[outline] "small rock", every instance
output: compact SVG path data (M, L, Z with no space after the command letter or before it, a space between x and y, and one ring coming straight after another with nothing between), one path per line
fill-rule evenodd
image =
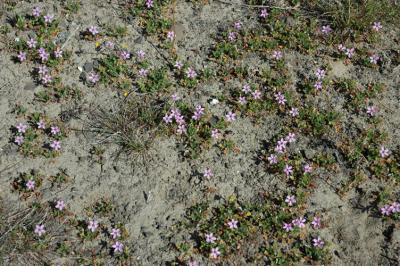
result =
M37 87L35 83L32 81L30 81L26 83L24 87L24 90L33 90Z
M91 62L86 62L83 67L83 69L87 72L89 72L93 70L93 63Z

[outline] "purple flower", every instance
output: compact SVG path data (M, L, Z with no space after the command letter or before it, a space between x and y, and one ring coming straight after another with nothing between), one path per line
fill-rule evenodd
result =
M153 0L146 0L146 7L148 8L152 8L153 6Z
M27 44L30 49L31 48L36 48L37 41L35 39L31 38L27 41Z
M322 248L324 245L324 241L319 237L315 238L313 240L313 246L318 248Z
M171 99L175 102L179 100L180 98L178 94L177 93L173 93L175 94L171 95Z
M107 41L103 44L105 44L106 48L111 49L111 50L114 49L115 45L114 42L110 41Z
M210 254L210 258L215 259L219 258L217 257L222 253L220 252L218 247L214 248L212 248Z
M377 55L375 54L369 57L369 62L372 64L377 64L379 59L381 58Z
M347 48L345 52L345 53L348 58L352 58L352 57L354 54L355 49L353 48Z
M65 208L65 204L63 200L58 200L55 206L55 208L59 210L60 211L61 211Z
M28 126L22 123L18 123L20 124L17 124L16 128L17 128L18 133L25 133L27 128L28 128Z
M339 44L338 46L338 50L342 52L346 51L347 48L342 44Z
M44 225L40 224L37 224L35 227L35 231L34 229L35 234L36 234L40 237L46 232L45 229Z
M321 226L321 221L320 217L315 216L312 221L311 223L313 228L315 229L319 229Z
M294 230L293 229L293 225L290 223L283 223L283 229L287 232Z
M272 154L267 158L270 164L272 165L277 164L278 160L277 161L277 156L273 154Z
M235 32L229 32L228 37L229 41L233 42L234 41L235 41L237 37L237 33Z
M246 84L244 85L243 86L242 90L245 94L249 94L247 93L251 92L250 85Z
M30 190L34 190L35 188L35 181L31 179L26 182L26 187Z
M378 108L375 106L368 106L367 109L366 113L372 117L376 115L378 111Z
M262 9L260 13L260 17L265 19L268 15L268 13L266 9Z
M390 216L391 214L391 209L389 205L384 205L380 210L382 215L386 216Z
M282 52L278 50L274 50L276 51L273 51L272 57L276 60L280 60L283 56Z
M245 105L247 102L246 97L242 96L239 97L239 102L241 105Z
M196 78L197 74L193 69L189 67L186 71L187 78L193 79Z
M293 172L293 167L287 164L286 164L284 168L284 172L286 175L287 176L291 175Z
M96 72L92 71L90 72L89 72L87 76L87 80L93 84L97 83L100 79L99 73L98 75Z
M50 146L53 150L58 151L61 149L61 142L56 140L53 140L50 145Z
M227 223L229 228L231 229L235 229L238 228L237 223L238 225L238 221L233 219L232 219Z
M236 30L240 30L242 26L242 23L239 21L238 21L234 23L234 27Z
M110 235L111 235L113 239L116 239L120 237L121 235L121 230L118 228L112 228Z
M236 120L236 114L231 111L229 111L225 116L228 122L232 122Z
M44 74L41 79L42 83L46 85L47 84L51 83L52 81L52 77L48 74Z
M177 134L180 135L185 134L187 130L186 129L186 125L184 124L180 124L178 125Z
M280 92L278 92L274 94L275 98L279 105L285 105L286 99L284 95Z
M45 122L42 120L40 120L37 124L38 129L45 129Z
M196 109L193 116L192 117L193 120L199 120L204 113L204 108L200 105L199 104L196 108Z
M39 17L41 14L41 8L39 7L34 7L32 11L32 15L35 17Z
M129 52L127 51L121 51L119 54L120 58L124 60L126 60L130 59L130 55L131 56Z
M288 195L285 200L285 201L288 205L289 206L293 206L296 202L295 196L291 195Z
M91 220L92 221L89 221L87 229L88 228L91 232L95 232L98 227L98 222L95 220Z
M60 134L60 128L57 126L51 126L51 133L54 135L58 134L59 132Z
M374 22L372 28L375 32L377 32L381 30L382 28L382 26L380 22Z
M213 129L211 132L211 137L215 139L219 139L221 136L221 134L219 130L217 129Z
M332 27L331 29L330 25L325 25L327 26L322 26L321 32L325 34L326 35L327 35L332 32Z
M320 80L324 78L325 76L325 70L323 69L317 69L315 75L316 75L318 80Z
M94 36L98 34L99 32L98 28L96 27L98 26L90 26L88 29L89 32Z
M20 51L17 56L20 62L22 62L26 60L26 52Z
M173 31L168 31L167 34L167 39L171 41L172 42L174 40L175 36L175 32Z
M114 250L114 253L121 253L123 250L124 245L120 242L118 241L116 241L112 246Z
M52 14L48 14L44 16L44 19L46 23L52 23L53 19L54 19L54 15Z
M386 148L383 146L381 146L379 151L381 158L385 158L389 156L391 154L390 150Z
M188 266L199 266L198 262L197 262L193 260L192 260L188 262Z
M295 219L292 221L292 224L300 228L304 228L305 226L306 219L302 217Z
M24 141L24 137L22 136L16 136L14 141L17 145L21 145Z
M207 244L208 243L214 243L216 239L216 237L212 234L214 233L208 233L210 234L205 234Z
M49 59L49 55L51 54L47 53L45 49L41 47L41 48L38 49L39 57L41 58L42 62L44 62L48 60Z
M255 99L256 100L261 98L261 92L259 90L255 90L252 94L254 100Z
M210 168L206 168L203 173L203 176L208 179L210 179L213 175L213 173L211 169Z
M293 117L295 117L299 115L299 111L298 108L294 108L294 106L289 112L289 114Z
M322 81L319 80L314 83L314 88L317 90L321 90L322 88Z
M172 122L172 120L173 116L167 113L166 113L164 117L163 116L163 121L168 124Z

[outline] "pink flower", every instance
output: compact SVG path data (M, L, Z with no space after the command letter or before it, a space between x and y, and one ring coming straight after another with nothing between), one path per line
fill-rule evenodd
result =
M110 41L106 41L105 44L106 48L110 49L114 49L115 45L114 42Z
M40 237L46 232L45 229L44 225L40 224L37 224L35 227L35 231L34 229L35 234L36 234Z
M98 30L97 26L90 26L88 29L89 33L93 34L91 35L93 36L97 35L99 32L99 28Z
M63 51L59 48L57 48L54 52L54 56L57 58L62 58Z
M204 113L204 108L200 105L199 104L196 108L196 109L193 116L192 117L193 120L199 120Z
M324 245L324 241L319 237L315 238L313 240L313 246L318 248L322 248Z
M345 52L345 53L348 58L352 58L352 57L354 54L355 49L353 48L347 48Z
M112 246L114 250L114 253L121 253L123 250L124 245L120 242L118 241L116 241Z
M52 78L49 74L45 74L41 77L43 78L41 79L43 84L45 84L45 85L50 83L52 82Z
M29 190L34 190L35 188L35 181L31 179L27 181L26 186Z
M140 50L136 52L136 53L138 60L143 60L146 54L143 50Z
M342 44L339 44L338 46L338 50L342 52L346 51L347 48Z
M167 34L167 39L169 39L172 43L173 39L174 41L175 35L174 31L168 31Z
M288 205L289 206L293 206L296 202L295 196L291 195L288 195L285 200L285 201Z
M231 229L235 229L239 227L237 225L238 223L239 222L233 219L231 219L227 224L229 225L227 226Z
M312 222L311 223L314 229L319 229L321 226L321 221L320 217L316 217L318 216L314 217Z
M41 65L38 67L38 71L39 75L43 75L49 72L48 71L48 70L46 65Z
M22 123L18 123L16 127L19 133L25 133L28 126Z
M256 100L261 98L261 92L257 90L256 90L252 93L253 99L255 99Z
M91 220L90 222L89 220L88 229L89 230L92 232L95 232L98 227L98 222L94 220Z
M63 200L58 200L55 206L55 208L59 210L60 211L61 211L65 208L65 204Z
M193 79L196 78L197 74L193 69L189 67L186 71L187 78Z
M172 115L167 113L168 114L165 114L164 118L163 116L163 121L168 124L172 122L173 116Z
M306 174L307 173L311 173L313 169L312 168L310 164L306 164L303 168L304 173Z
M272 154L267 158L270 164L272 165L277 164L278 160L277 161L277 156L273 154Z
M186 127L186 125L184 124L180 124L178 125L177 134L180 135L185 134L187 130Z
M146 77L148 74L149 70L148 69L144 69L142 67L139 71L138 75L141 77Z
M199 266L198 262L197 262L193 260L192 260L188 262L188 266Z
M210 179L213 175L213 173L211 169L210 168L206 168L203 173L203 176L208 179Z
M366 113L372 117L376 115L378 111L378 108L375 106L368 106L367 109Z
M293 167L287 164L286 163L284 170L284 172L286 175L287 176L291 175L293 172Z
M220 252L218 247L214 248L212 248L210 254L210 258L215 259L219 258L217 257L222 253Z
M231 111L229 111L225 116L228 122L232 122L236 120L236 114Z
M211 133L211 137L215 139L219 139L221 136L221 134L219 130L217 129L213 129Z
M325 34L326 35L327 35L332 32L332 27L331 29L330 25L325 25L327 26L322 26L321 32Z
M153 6L153 0L146 0L146 7L148 8L152 8Z
M382 28L382 26L380 22L374 22L372 28L375 32L377 32L381 30Z
M124 60L126 60L130 59L130 55L131 56L129 52L127 51L121 51L119 54L120 58Z
M292 143L296 141L296 135L294 133L290 133L286 136L285 140L290 143Z
M22 62L26 60L26 52L20 51L17 57L18 57L19 61Z
M391 214L391 210L389 205L384 205L380 210L382 215L386 216L390 216Z
M50 146L53 150L58 151L61 149L61 142L56 140L53 140L50 145Z
M60 134L60 128L57 126L51 126L51 133L54 135L58 134L59 132Z
M214 243L216 239L216 237L212 234L214 233L208 233L210 234L205 234L207 244L208 243Z
M299 111L298 108L294 108L294 106L289 112L289 114L293 117L295 117L299 115Z
M245 94L249 94L247 93L251 92L250 85L246 84L244 85L243 86L242 90Z
M265 19L268 15L268 13L266 9L262 9L260 13L260 17Z
M16 136L14 141L17 145L21 145L24 141L24 137L22 136Z
M287 232L294 230L293 229L293 227L291 223L284 223L283 225L283 229Z
M53 21L54 17L54 15L52 14L48 14L44 16L44 19L46 23L51 23Z
M292 224L300 228L304 228L305 226L306 219L305 219L302 217L295 219L292 221Z
M321 90L323 86L322 85L322 81L318 80L320 81L316 81L314 84L314 88L317 90Z
M241 105L245 105L247 102L246 97L242 96L239 97L239 102Z
M121 236L121 232L119 228L112 228L110 235L111 235L113 239L116 239L120 237Z
M171 99L175 102L179 100L180 98L178 94L176 93L174 93L171 97Z
M38 129L45 129L45 122L42 120L40 120L37 124Z
M89 72L87 76L87 80L93 84L97 83L100 79L99 73L98 75L96 72L92 71L90 72Z
M386 148L383 146L381 146L379 151L381 158L385 158L389 156L391 154L390 150Z
M31 38L27 41L27 44L30 49L31 48L35 48L37 43L37 41L35 39Z
M273 52L272 56L275 60L279 60L282 59L283 55L281 51L277 50L276 50L274 51Z

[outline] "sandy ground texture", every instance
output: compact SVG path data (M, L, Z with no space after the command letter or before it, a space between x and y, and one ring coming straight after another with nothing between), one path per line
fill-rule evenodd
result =
M67 204L69 210L79 218L87 219L86 207L101 199L107 199L114 207L107 217L97 217L100 223L110 225L114 220L122 223L129 235L124 242L130 251L130 265L164 265L174 260L179 253L172 247L175 239L185 235L184 231L174 233L174 227L183 217L188 208L205 200L217 202L232 195L244 202L257 201L258 192L287 191L286 182L266 170L266 163L259 159L263 150L272 145L286 123L281 114L273 113L264 116L256 122L251 117L238 115L237 120L229 126L230 136L238 150L224 154L216 147L203 151L197 159L185 158L181 141L175 136L157 136L144 156L116 155L119 146L102 138L90 127L96 110L102 108L110 111L124 99L121 91L111 85L87 86L82 80L83 75L92 69L103 55L96 50L95 42L83 39L80 33L91 25L122 25L127 27L127 34L115 40L129 51L143 50L153 66L163 66L168 52L160 47L160 39L142 34L140 19L130 15L124 9L129 1L101 1L83 0L78 13L66 13L63 1L19 1L13 9L4 8L1 12L1 25L9 24L14 13L30 14L33 7L38 6L57 15L61 29L56 38L72 55L60 74L64 83L82 92L82 97L44 103L36 100L35 95L45 87L32 76L35 63L29 62L19 63L15 61L15 51L10 47L17 37L23 38L24 34L13 29L0 36L0 194L4 209L25 209L33 199L21 200L21 194L12 189L12 183L20 174L35 170L47 177L63 172L68 176L68 182L56 188L44 181L40 191L42 202L63 199ZM366 175L363 182L353 184L344 194L338 192L342 184L351 179L353 175L337 146L330 142L340 141L334 134L320 139L299 133L296 145L290 147L292 154L303 154L310 158L319 153L332 155L335 159L336 170L322 168L315 169L317 177L307 200L308 211L323 213L324 227L319 233L329 245L330 265L400 265L400 236L398 220L383 219L377 204L377 195L389 186L391 198L398 201L400 192L398 184ZM373 102L379 109L379 116L383 118L381 124L388 134L386 145L394 153L399 151L400 123L400 101L399 28L385 28L378 50L382 51L383 62L378 69L368 68L332 57L332 47L319 47L314 54L307 54L291 49L285 50L284 58L290 77L287 89L298 95L297 84L313 73L318 65L330 66L327 74L330 79L343 78L356 79L361 84L380 81L386 88ZM241 0L230 0L228 5L214 0L206 4L175 0L172 27L176 34L176 54L196 69L210 68L215 70L219 65L213 60L209 60L210 49L215 43L215 35L238 19L248 26L257 24L257 11L242 6ZM20 122L26 122L26 116L17 113L22 106L26 113L40 112L48 117L62 122L69 134L62 142L62 152L55 158L23 156L14 142L14 127ZM176 83L172 87L170 95L175 92L191 103L206 106L210 112L221 117L231 108L222 102L215 105L210 104L211 100L235 87L241 87L242 81L234 78L223 82L216 77L200 84L194 89L185 88ZM340 123L345 132L356 138L359 131L367 126L361 114L353 112L346 107L349 100L339 92L333 90L326 94L302 97L304 102L312 100L323 107L341 112ZM236 64L248 65L252 74L259 69L272 67L269 60L249 51ZM200 265L230 265L229 262L215 262L199 255ZM204 168L211 168L215 174L211 179L203 178ZM4 261L4 265L22 265L18 260ZM237 260L236 265L250 265L253 263ZM95 148L105 149L100 153L93 152ZM264 265L261 259L253 265ZM108 265L118 265L112 259Z

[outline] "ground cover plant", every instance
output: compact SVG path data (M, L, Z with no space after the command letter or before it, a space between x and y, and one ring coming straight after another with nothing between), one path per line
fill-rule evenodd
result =
M9 265L365 265L398 265L400 261L400 203L399 98L400 70L399 19L400 3L392 0L366 1L237 0L41 1L8 1L0 4L0 112L0 264Z

